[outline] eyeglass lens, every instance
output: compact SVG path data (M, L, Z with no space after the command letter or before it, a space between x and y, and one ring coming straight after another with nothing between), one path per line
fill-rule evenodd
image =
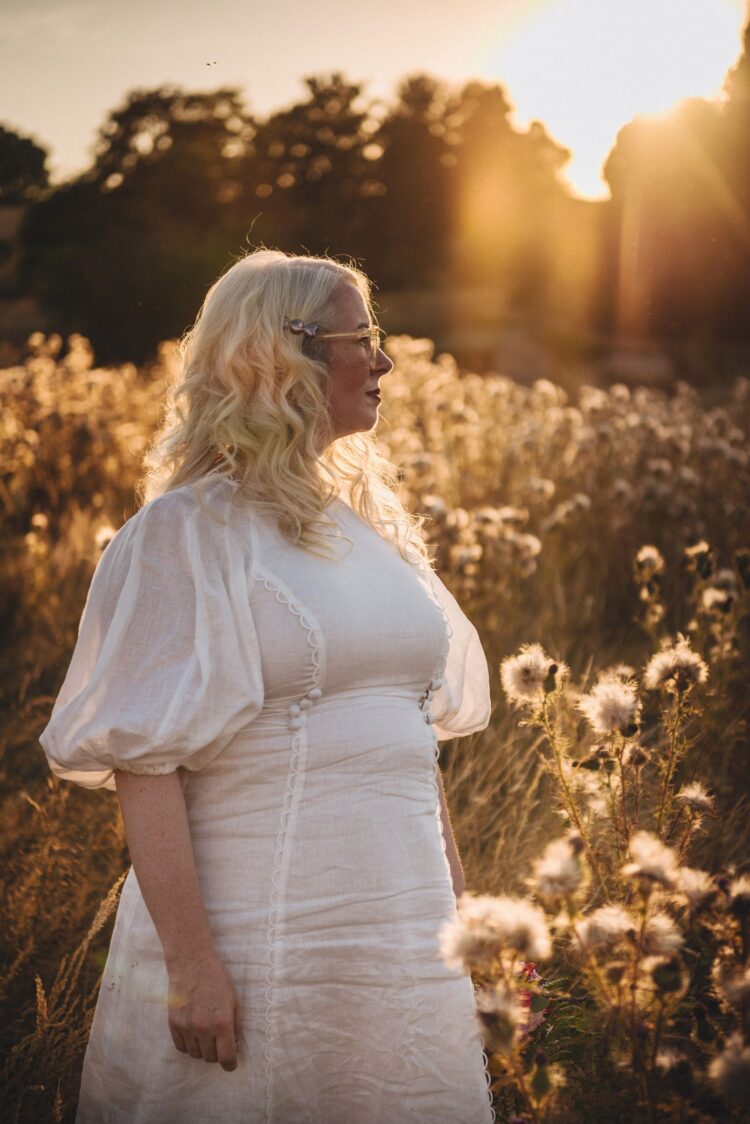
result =
M370 334L370 360L374 363L377 357L378 350L380 349L382 341L382 336L379 329L375 329Z

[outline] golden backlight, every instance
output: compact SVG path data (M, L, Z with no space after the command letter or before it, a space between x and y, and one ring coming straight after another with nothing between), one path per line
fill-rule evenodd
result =
M514 121L524 127L530 118L543 121L554 138L574 152L562 175L569 183L571 192L585 198L606 198L609 193L599 173L618 130L637 114L655 114L669 110L679 99L691 96L718 97L725 74L741 52L741 30L748 17L747 4L733 0L518 0L499 40L494 38L477 59L484 73L495 72L516 110Z

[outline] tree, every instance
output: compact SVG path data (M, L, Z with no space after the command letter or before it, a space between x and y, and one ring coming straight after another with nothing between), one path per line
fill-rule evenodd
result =
M258 232L278 246L298 249L302 244L311 253L344 253L356 256L364 244L364 233L368 226L366 180L372 171L364 151L369 142L367 106L361 102L361 86L347 82L338 71L327 77L305 77L309 96L305 101L273 114L258 127L253 142L242 163L243 199L253 218L260 216L264 220Z
M24 268L28 288L59 318L59 331L79 330L89 335L102 362L147 359L159 339L180 334L193 319L208 286L235 253L244 233L244 216L231 207L243 190L236 173L254 127L242 108L237 90L223 89L212 93L186 94L171 87L152 91L134 91L101 127L92 168L34 209L26 224L27 261Z
M448 257L447 233L450 223L451 187L455 163L448 128L444 121L445 89L434 79L422 73L406 77L397 88L397 101L370 139L374 154L371 176L378 189L372 192L371 215L367 233L368 247L378 266L378 274L382 284L397 288L435 280L445 273Z
M0 125L0 202L14 203L38 197L48 185L49 179L46 166L47 152L34 141Z

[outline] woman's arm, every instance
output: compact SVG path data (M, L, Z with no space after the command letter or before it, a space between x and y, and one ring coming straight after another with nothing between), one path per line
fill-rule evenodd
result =
M178 772L156 775L133 774L116 769L115 778L129 850L139 887L160 939L169 976L169 1026L176 1048L197 1058L220 1063L225 1070L235 1070L237 1055L236 1041L240 1029L238 1000L231 979L217 955L199 885L182 786Z
M464 875L448 814L443 783L442 773L438 765L437 771L441 818L443 834L446 846L446 850L452 877L454 894L458 898L464 893Z

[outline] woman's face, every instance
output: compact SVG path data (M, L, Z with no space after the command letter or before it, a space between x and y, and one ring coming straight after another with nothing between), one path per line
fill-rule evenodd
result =
M328 399L335 439L357 432L371 430L377 421L379 400L368 392L377 390L382 376L390 372L394 365L380 348L372 365L369 354L369 340L339 339L326 341L329 355L330 386ZM346 283L342 287L331 332L347 332L367 329L372 326L365 300L354 284Z

